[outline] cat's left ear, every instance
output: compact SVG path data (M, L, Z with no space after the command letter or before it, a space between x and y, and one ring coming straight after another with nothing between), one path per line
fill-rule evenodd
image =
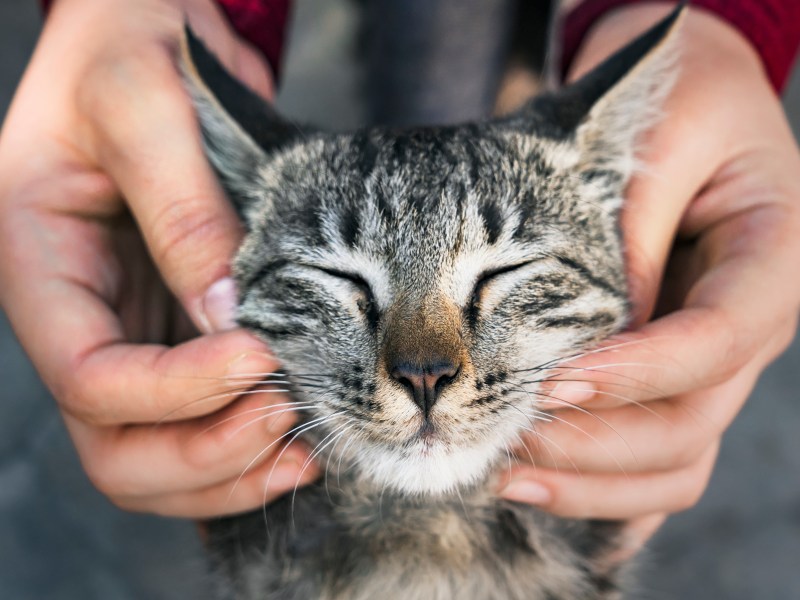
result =
M672 87L676 76L675 64L678 54L679 25L687 6L682 3L664 19L614 54L579 80L552 94L534 100L529 108L555 123L563 134L574 140L578 151L578 164L573 166L580 172L612 171L620 175L625 182L633 172L637 138L657 121L664 101Z
M227 192L240 214L244 215L249 204L258 201L258 169L267 162L271 154L290 145L302 135L298 127L282 119L268 103L232 76L196 36L190 27L186 24L181 46L180 65L187 88L192 98L201 127L206 153Z

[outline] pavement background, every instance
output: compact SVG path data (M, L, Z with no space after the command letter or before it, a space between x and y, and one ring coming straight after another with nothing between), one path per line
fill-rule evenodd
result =
M206 589L202 551L191 523L120 512L94 491L82 473L53 402L17 344L4 317L0 314L0 581L0 598L18 600L151 600L203 599ZM640 598L702 600L800 599L800 341L796 340L788 352L765 373L747 406L727 435L710 488L698 507L672 518L652 542ZM359 102L360 72L352 62L355 28L350 6L342 1L303 0L298 3L297 22L280 101L283 110L293 116L342 129L358 124L364 117L364 105ZM41 23L37 3L32 0L0 0L0 117L4 114L34 44ZM796 132L800 132L800 75L797 71L784 101Z

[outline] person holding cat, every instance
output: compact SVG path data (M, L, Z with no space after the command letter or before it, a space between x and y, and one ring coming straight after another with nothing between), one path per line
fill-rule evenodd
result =
M288 414L233 436L236 420L200 436L212 424L286 397L266 394L236 396L230 383L280 368L269 349L234 325L235 290L228 273L229 260L241 237L241 228L204 159L194 116L172 59L185 15L231 71L265 98L272 98L287 3L196 0L58 0L51 9L43 35L0 134L0 300L21 342L58 401L87 473L101 491L125 509L196 518L241 512L271 500L317 475L313 467L300 472L308 453L300 445L266 454L234 485L253 457L292 427ZM565 451L563 456L529 444L535 464L510 469L500 494L565 516L632 519L632 550L670 513L692 506L705 489L722 435L742 405L760 373L793 339L800 301L796 264L800 253L800 156L775 92L783 85L800 38L798 5L789 0L696 3L686 18L679 80L641 158L646 166L630 187L622 220L636 322L617 339L611 368L606 354L576 360L575 368L592 368L590 382L561 383L553 393L601 416L608 429L579 410L565 409L561 417L591 433L609 454L562 423L547 424L546 435ZM587 1L567 20L569 78L578 76L663 16L674 3ZM620 393L619 377L636 377L637 385ZM656 363L670 368L648 369L637 365Z

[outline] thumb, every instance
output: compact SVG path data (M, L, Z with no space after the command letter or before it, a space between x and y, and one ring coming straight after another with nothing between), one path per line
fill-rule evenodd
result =
M645 323L651 316L657 300L667 261L687 207L707 183L716 168L714 144L703 139L689 146L683 141L691 136L681 119L671 119L667 117L648 136L642 145L644 152L640 159L644 166L632 179L626 191L620 225L625 250L629 292L633 312L631 325L635 328ZM680 110L677 100L669 109Z
M229 276L229 263L241 240L242 228L238 218L223 192L203 154L201 138L192 106L169 56L154 54L147 60L121 65L94 106L91 117L97 137L96 149L100 166L111 176L134 215L154 261L162 276L199 329L206 332L228 329L234 326L235 287Z

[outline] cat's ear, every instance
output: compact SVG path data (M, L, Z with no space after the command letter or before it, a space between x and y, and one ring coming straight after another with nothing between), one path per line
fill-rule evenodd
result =
M188 25L185 25L181 48L180 63L186 86L192 98L201 127L206 153L227 192L240 214L244 214L248 204L258 200L258 172L273 152L289 145L301 135L299 129L281 118L268 103L232 76L197 37Z
M554 93L532 103L532 109L556 124L557 128L575 141L578 151L578 171L614 171L627 180L633 170L636 139L656 122L665 99L672 87L676 76L675 65L678 53L678 32L681 18L686 9L685 3L681 3L664 19L614 54L577 81Z

